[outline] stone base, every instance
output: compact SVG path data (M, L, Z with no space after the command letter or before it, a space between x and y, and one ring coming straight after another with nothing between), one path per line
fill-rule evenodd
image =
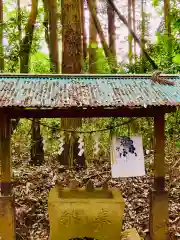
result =
M151 240L167 240L168 238L168 192L166 191L159 191L151 190L150 195L150 217L149 221L150 237Z
M14 197L10 196L0 196L0 240L12 240L16 239L15 222L15 216L14 201Z

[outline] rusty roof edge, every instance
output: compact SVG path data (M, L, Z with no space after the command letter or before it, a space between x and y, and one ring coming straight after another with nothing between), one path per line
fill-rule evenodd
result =
M148 78L152 76L152 74L90 74L86 73L76 74L34 74L14 73L2 73L0 74L0 78L3 77L40 77L38 78L43 77L62 77L96 77L128 77L139 77ZM180 77L180 74L161 74L161 76L168 77Z

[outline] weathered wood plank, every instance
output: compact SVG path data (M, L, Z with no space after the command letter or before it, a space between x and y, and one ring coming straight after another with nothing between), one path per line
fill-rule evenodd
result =
M176 107L171 107L165 106L163 107L149 107L145 108L141 107L137 108L124 107L112 108L105 108L101 107L93 108L78 108L56 109L41 109L35 108L31 109L25 108L27 109L21 108L7 108L3 110L6 114L7 114L12 118L20 118L18 117L25 118L78 118L105 117L152 117L157 116L162 113L162 114L176 111Z
M11 154L10 147L11 129L11 121L9 117L5 115L1 115L0 120L0 155L1 173L1 195L7 196L11 195Z
M154 151L155 149L154 158L154 188L150 193L150 222L149 220L150 225L149 230L150 228L150 239L153 240L167 240L168 238L168 194L166 190L165 192L165 152L164 147L165 149L165 142L164 144L165 138L164 134L165 130L165 121L164 114L160 113L159 115L154 118L154 144L155 142Z

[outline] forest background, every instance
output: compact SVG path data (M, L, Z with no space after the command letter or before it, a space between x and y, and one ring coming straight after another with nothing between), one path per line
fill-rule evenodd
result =
M96 0L81 1L77 0L34 0L30 1L20 0L15 1L9 0L4 1L0 0L0 72L5 73L37 73L41 74L68 73L95 73L100 74L123 73L151 73L157 68L166 73L180 74L180 0L155 0L149 1L141 0L113 1L117 11L112 8L108 1ZM84 134L85 144L85 160L80 161L81 165L87 165L89 170L80 170L76 168L69 170L60 164L67 165L72 168L74 159L70 159L70 152L62 157L59 153L60 129L72 128L78 130L88 130L101 129L110 126L117 126L128 119L120 118L111 118L103 119L61 119L34 119L26 120L22 119L12 120L12 146L13 168L15 192L17 196L16 204L17 216L17 239L47 239L49 230L47 210L47 193L59 176L59 172L63 172L61 177L64 181L75 177L81 180L92 177L92 171L95 171L94 181L98 187L109 175L109 132L102 132L100 139L100 150L98 156L93 155L93 139L89 139L89 134ZM166 129L167 183L170 188L170 216L172 237L176 237L180 234L178 213L180 185L179 171L180 165L179 161L180 153L180 114L178 110L175 114L168 114L166 118ZM142 236L147 228L148 207L145 201L148 188L151 184L152 174L152 156L148 155L146 162L147 176L140 179L130 179L126 181L110 180L112 185L120 187L128 202L124 222L124 227L136 226ZM153 150L153 122L151 118L142 118L123 126L114 128L114 133L124 135L142 133L145 149ZM93 165L99 162L103 165L103 171ZM141 194L133 197L138 188ZM140 214L142 206L146 209ZM135 192L130 188L133 184ZM67 11L69 4L72 8ZM42 194L37 196L38 191Z

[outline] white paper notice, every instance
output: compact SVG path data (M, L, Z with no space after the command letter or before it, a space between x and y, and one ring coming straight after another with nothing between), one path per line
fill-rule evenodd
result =
M113 137L112 142L112 147L111 151L113 151L114 149L115 153L114 154L111 152L111 166L112 178L125 177L136 177L145 175L144 156L143 150L142 137L140 136L134 136L132 137Z

